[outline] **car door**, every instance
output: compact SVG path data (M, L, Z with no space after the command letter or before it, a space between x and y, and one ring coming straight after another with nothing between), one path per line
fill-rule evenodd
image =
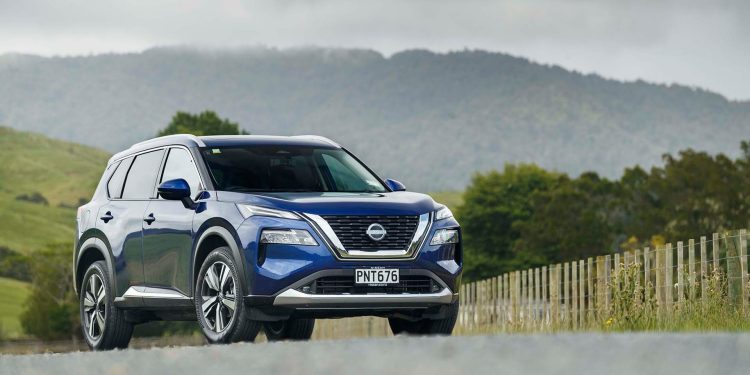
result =
M143 248L144 272L146 283L150 288L174 289L184 295L189 295L191 284L190 273L193 239L193 219L195 211L185 208L181 201L167 200L159 198L149 202L146 212L146 217L143 223ZM192 156L188 149L181 147L173 147L169 149L159 183L166 181L180 178L186 180L191 190L191 196L195 197L203 185Z
M150 199L154 197L156 179L163 156L164 150L160 149L139 154L122 160L108 182L108 189L109 201L98 210L97 228L103 232L109 242L114 260L114 272L117 286L116 295L121 296L131 287L145 284L143 265L142 223L145 211Z

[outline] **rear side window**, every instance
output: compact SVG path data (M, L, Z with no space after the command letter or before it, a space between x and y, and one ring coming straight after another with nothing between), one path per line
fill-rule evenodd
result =
M164 150L159 150L141 154L136 156L128 173L122 195L122 199L148 199L153 197L155 184L161 163Z
M180 148L172 148L169 152L162 177L161 182L177 179L183 179L187 181L191 191L191 195L195 195L198 191L200 187L200 177L192 158L187 150Z
M122 195L123 185L125 178L133 158L131 157L123 160L117 165L115 171L112 175L107 185L107 193L110 198L120 199Z

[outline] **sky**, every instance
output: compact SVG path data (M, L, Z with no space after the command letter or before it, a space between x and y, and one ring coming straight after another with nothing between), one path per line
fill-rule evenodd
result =
M715 91L732 100L750 100L750 0L407 0L253 1L231 0L0 0L0 53L25 53L49 56L141 51L154 46L189 45L212 48L258 46L285 48L307 46L371 48L387 55L407 49L421 48L441 52L469 49L480 49L511 54L585 73L596 73L609 78L683 84Z

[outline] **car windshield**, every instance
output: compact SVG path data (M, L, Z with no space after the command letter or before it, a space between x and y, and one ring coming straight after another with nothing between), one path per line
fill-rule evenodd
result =
M388 191L377 177L372 174L368 169L346 151L341 149L331 149L297 146L252 146L248 147L205 148L201 150L217 190L243 192L381 192Z

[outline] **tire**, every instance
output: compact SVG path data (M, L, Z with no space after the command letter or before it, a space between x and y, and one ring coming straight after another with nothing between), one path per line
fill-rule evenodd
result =
M396 318L388 318L389 325L394 335L404 334L423 335L451 335L458 316L459 303L455 302L448 306L445 317L440 319L421 319L416 321L412 321Z
M195 287L195 304L197 319L204 335L210 344L221 344L245 341L254 341L261 327L259 322L253 321L248 318L249 311L244 304L240 278L228 247L219 247L211 252L206 258L197 277Z
M84 338L91 350L97 351L127 348L133 332L133 325L126 321L124 311L114 306L114 291L109 282L107 264L103 261L97 261L92 264L85 273L80 290L79 302L81 325Z
M269 341L294 340L294 341L309 340L314 330L315 319L290 319L273 322L268 322L264 323L264 331L266 336Z

